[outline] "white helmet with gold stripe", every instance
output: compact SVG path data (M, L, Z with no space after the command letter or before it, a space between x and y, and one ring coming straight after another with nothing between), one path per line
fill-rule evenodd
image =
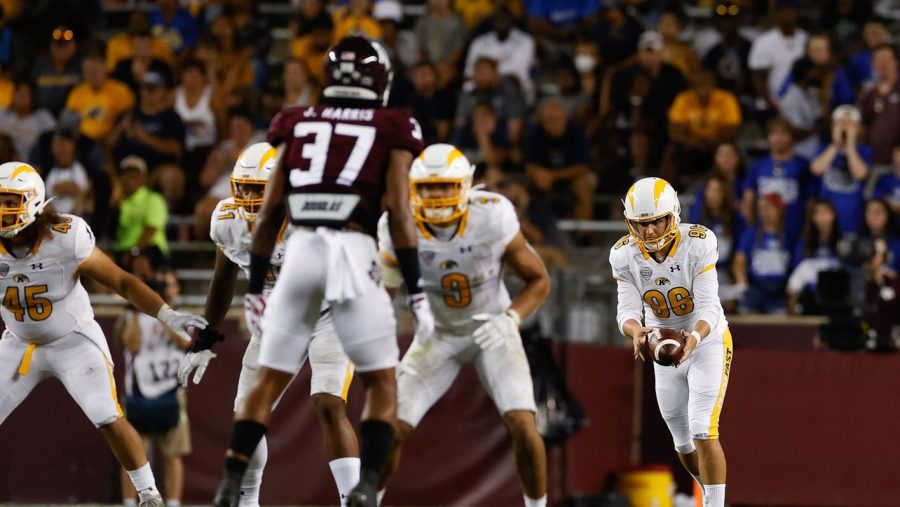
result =
M649 177L638 180L630 187L623 202L625 220L631 235L640 246L649 252L659 251L675 239L680 221L680 205L676 191L666 180L654 177ZM669 218L665 232L657 237L649 239L641 237L636 228L636 224L652 222L667 215Z
M243 219L251 222L255 220L256 215L262 203L265 187L277 161L277 150L265 141L248 146L241 154L235 164L230 179L231 193L239 215Z
M13 237L29 225L35 221L36 216L40 214L49 202L46 198L44 182L36 169L26 163L18 162L8 162L0 165L0 197L2 201L0 205L0 236L7 238ZM12 199L6 199L10 195L15 196L16 205L8 205L4 203L11 203Z
M468 193L472 185L474 167L460 150L449 144L435 144L428 147L414 160L409 174L411 207L415 218L420 221L436 225L447 224L463 216L467 211ZM452 190L439 197L425 196L422 192L430 185L442 185L452 185Z

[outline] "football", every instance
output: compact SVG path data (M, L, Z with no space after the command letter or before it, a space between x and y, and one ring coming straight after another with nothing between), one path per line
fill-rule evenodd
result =
M663 328L655 328L652 332L647 335L644 349L645 357L650 357L657 363L663 366L672 366L677 365L683 354L684 339L679 332L673 329Z

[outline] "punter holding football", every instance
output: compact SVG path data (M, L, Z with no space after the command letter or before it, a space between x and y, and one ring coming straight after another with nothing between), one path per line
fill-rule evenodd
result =
M679 331L684 341L681 359L674 367L654 364L657 399L661 414L671 433L681 462L702 487L705 507L724 507L725 495L726 461L719 439L718 425L728 381L733 351L731 335L718 297L717 260L717 241L713 232L702 225L680 224L680 207L676 192L666 180L652 177L639 180L629 189L623 202L625 219L629 232L614 245L610 252L610 262L618 287L617 323L621 332L632 339L635 358L642 357L641 348L649 334L657 328L669 328Z

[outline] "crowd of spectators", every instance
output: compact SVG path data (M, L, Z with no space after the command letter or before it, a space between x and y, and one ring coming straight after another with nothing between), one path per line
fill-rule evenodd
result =
M194 238L204 239L215 201L228 195L227 174L242 148L263 138L268 120L283 107L315 105L320 98L326 50L338 38L355 32L383 41L396 69L389 106L406 109L420 121L426 143L453 142L476 164L481 182L513 199L528 236L552 265L565 263L556 218L620 219L618 199L636 177L658 175L670 180L689 206L685 219L710 225L719 235L723 298L748 311L799 311L814 279L806 259L839 259L841 241L870 237L884 254L878 276L894 277L900 269L900 80L897 50L890 39L900 14L892 2L879 0L429 0L423 5L405 5L396 0L271 0L289 16L264 13L265 3L247 0L25 2L4 0L0 28L0 158L30 161L43 173L58 209L88 216L99 237L108 239L124 264L143 274L167 262L166 222L173 215L194 216Z

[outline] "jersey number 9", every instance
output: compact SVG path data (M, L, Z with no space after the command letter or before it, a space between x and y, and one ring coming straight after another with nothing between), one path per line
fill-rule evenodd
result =
M471 291L469 281L467 277L460 273L451 273L444 276L441 280L441 285L444 290L448 291L444 296L444 301L447 306L455 309L467 307L471 302Z
M694 304L691 296L687 289L682 287L675 287L670 290L666 297L660 290L651 290L646 292L643 297L644 302L651 308L656 318L661 319L669 318L673 314L677 316L683 316L691 313L694 309Z

